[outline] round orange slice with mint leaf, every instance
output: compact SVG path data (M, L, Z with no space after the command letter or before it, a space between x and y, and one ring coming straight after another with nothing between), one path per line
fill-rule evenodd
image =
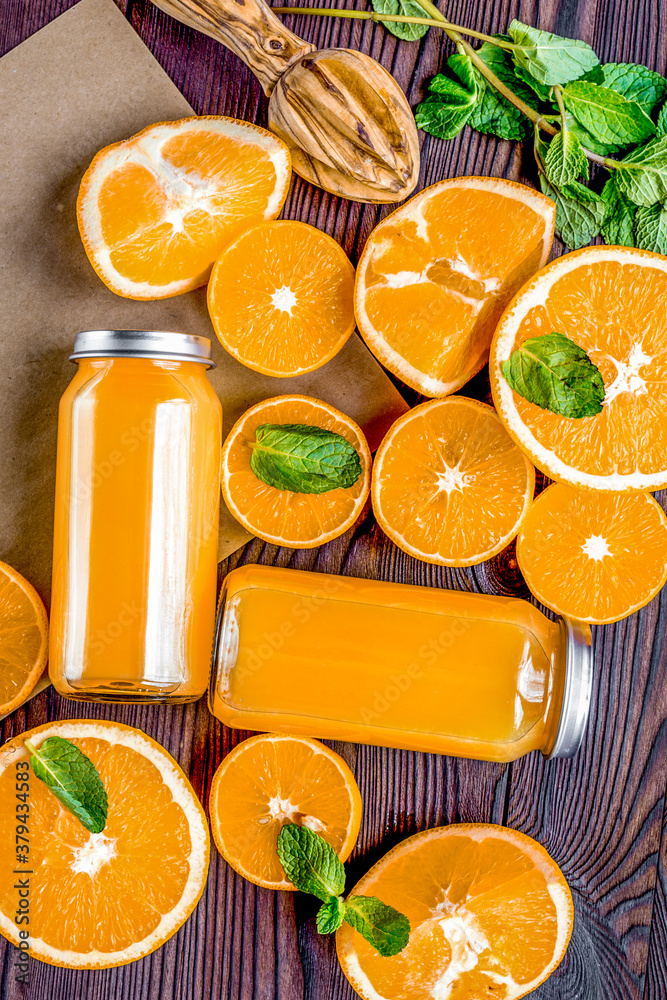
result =
M262 401L245 412L232 428L223 446L221 483L224 500L230 512L246 530L270 543L298 548L313 548L338 537L354 525L361 514L370 492L371 456L363 431L351 418L324 401L301 395L285 395Z
M146 956L167 941L189 917L203 892L209 864L209 832L205 814L185 774L165 749L141 731L126 725L100 719L51 722L13 738L0 749L0 932L16 946L20 946L22 925L15 920L20 898L16 889L17 871L25 870L30 892L29 923L30 956L50 964L76 969L100 969L122 965ZM64 787L82 798L78 805L67 806L39 775L50 775L33 763L35 754L44 756L46 743L56 740L59 760L50 759L49 769L67 769L68 753L76 759L76 770L70 768ZM80 808L90 789L82 785L82 771L102 784L103 792L94 799L94 813Z
M552 479L580 488L614 492L659 490L667 486L667 311L667 258L650 252L617 246L593 246L559 257L522 286L500 320L491 347L490 371L494 402L508 433L539 469ZM575 346L599 374L580 381L574 369L575 358L563 365L560 381L590 398L596 377L603 383L598 406L581 416L565 415L553 403L521 390L505 376L529 345L534 372L525 371L529 382L539 377L534 356L540 345L555 335L568 340L570 354ZM553 382L554 368L546 376Z

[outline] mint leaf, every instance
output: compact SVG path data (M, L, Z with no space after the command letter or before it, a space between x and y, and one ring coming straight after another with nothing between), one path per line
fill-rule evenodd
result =
M278 489L299 493L313 493L320 494L334 489L351 487L361 475L361 461L355 449L343 436L316 426L292 424L263 424L256 429L254 442L247 442L252 451L250 466L255 475L263 482Z
M665 104L660 111L656 123L656 133L657 137L664 137L667 133L667 104Z
M512 50L515 62L534 77L540 83L548 85L564 84L577 79L599 64L599 60L591 47L581 40L566 38L534 28L517 20L512 20L508 30L511 37L520 48Z
M493 134L503 139L522 141L530 135L531 128L528 119L490 84L483 79L480 95L468 120L468 124L478 132ZM534 92L519 79L510 53L486 41L476 53L498 78L518 97L535 110L539 108L539 101Z
M343 919L362 935L382 956L387 957L398 954L408 943L410 932L410 924L408 918L392 907L385 904L375 897L359 896L349 896L343 905Z
M107 793L95 765L76 745L61 737L53 736L48 738L37 748L27 739L24 744L30 754L30 764L37 778L44 782L63 805L92 833L99 833L105 828L108 811Z
M553 137L548 147L544 162L547 178L551 184L558 188L575 182L579 176L583 175L588 178L588 160L584 153L578 137L563 125L560 132Z
M545 103L552 103L552 86L541 83L527 70L515 63L511 56L510 52L505 53L514 64L514 71L517 78L527 85L539 100Z
M578 80L585 81L601 85L604 85L604 73L601 65L597 64L593 68L582 75Z
M593 152L601 156L613 156L622 148L614 143L602 143L591 134L588 130L584 128L570 112L566 111L565 119L568 129L577 137L584 148Z
M332 896L324 902L323 902L317 913L316 920L317 931L321 934L335 933L342 924L343 920L344 902L340 896Z
M325 903L333 896L339 896L345 889L345 873L343 865L335 851L325 839L309 829L290 822L281 828L277 841L277 850L280 862L288 878L298 890L315 895Z
M583 81L576 81L563 88L562 95L565 106L589 133L601 142L615 144L622 147L645 142L655 133L655 126L639 105L611 89Z
M667 256L667 208L661 204L656 204L651 206L638 207L635 215L634 226L635 243L637 247Z
M667 136L655 139L632 152L616 163L615 176L619 191L637 205L646 206L667 200Z
M417 127L437 137L444 139L454 138L461 130L471 116L473 109L481 95L481 86L468 56L456 54L449 58L447 65L451 75L438 74L431 81L429 85L430 96L417 106L415 113Z
M372 6L377 13L394 15L424 17L426 12L418 3L411 0L371 0ZM401 39L411 41L418 40L428 32L429 26L425 25L386 21L381 21L386 30Z
M601 196L606 206L606 211L602 226L602 234L606 243L610 245L635 246L634 225L634 219L636 208L618 189L614 175L606 183Z
M667 100L667 80L658 73L641 64L620 63L622 64L608 63L602 67L604 78L604 86L613 90L620 94L628 100L636 102L648 116L652 116L657 107Z
M330 933L336 931L344 919L365 937L381 955L396 955L408 942L410 926L406 917L374 897L350 896L345 902L341 897L345 884L345 871L342 863L333 849L324 838L307 828L290 822L281 828L277 841L277 853L286 875L298 890L317 896L322 902L316 918L319 933Z
M582 184L574 182L561 189L554 187L540 172L540 183L542 192L553 200L557 206L555 226L556 232L569 249L578 249L586 245L599 234L606 214L606 207L601 197Z
M605 391L601 373L582 348L563 334L555 332L527 340L502 363L502 373L513 390L530 402L559 415L570 418L593 416L601 412Z

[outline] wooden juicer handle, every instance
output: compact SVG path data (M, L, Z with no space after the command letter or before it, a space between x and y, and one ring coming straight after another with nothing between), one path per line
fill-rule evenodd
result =
M287 29L262 0L152 0L156 5L177 20L206 34L219 41L241 58L259 80L266 95L270 95L277 81L292 64L302 56L315 51L315 46L304 41Z

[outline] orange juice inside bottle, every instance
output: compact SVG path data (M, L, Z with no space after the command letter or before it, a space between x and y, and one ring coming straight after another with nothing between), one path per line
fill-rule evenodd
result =
M59 418L49 676L60 694L83 700L184 702L200 697L208 684L214 625L217 563L221 408L200 361L178 359L172 338L196 342L205 340L178 334L153 335L171 338L173 357L119 356L78 357L78 372L61 400Z
M590 633L587 627L551 621L527 602L516 599L249 565L229 573L223 585L210 704L212 713L231 727L299 734L507 762L538 748L548 755L567 756L574 754L583 734L590 693Z

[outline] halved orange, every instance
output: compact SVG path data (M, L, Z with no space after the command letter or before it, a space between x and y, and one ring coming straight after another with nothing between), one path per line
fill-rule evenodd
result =
M360 792L350 768L340 756L318 741L303 737L273 734L253 737L237 745L224 759L214 775L209 802L212 833L217 848L234 870L250 881L265 888L293 890L294 886L286 877L277 854L277 836L283 825L293 823L308 827L328 841L342 860L347 858L355 845L360 826L362 809Z
M128 140L105 147L95 157L83 177L77 201L79 231L90 262L102 281L115 293L131 299L155 299L178 295L207 283L213 263L225 246L247 227L278 216L286 197L291 175L291 160L287 146L275 135L251 123L218 116L203 116L153 124Z
M144 733L127 725L101 720L75 720L48 723L12 739L0 749L0 932L18 947L21 926L14 922L20 897L15 882L22 877L29 881L29 955L50 964L75 968L98 969L126 964L147 955L166 942L190 916L201 895L208 875L209 835L205 814L185 774L167 751ZM102 833L91 834L26 765L29 755L23 744L28 738L37 748L52 735L64 738L78 746L95 764L108 795L108 820ZM27 814L25 841L17 837L17 821Z
M226 505L234 517L251 533L273 544L302 548L312 548L338 537L353 525L361 513L370 491L371 456L364 434L353 420L329 404L314 398L298 395L286 395L268 399L253 406L235 423L224 444L222 455L222 490ZM248 443L255 441L255 432L261 424L301 424L318 426L341 435L356 449L361 462L362 472L354 485L319 494L297 493L269 486L256 476L250 466L252 450Z
M662 305L667 298L667 258L649 252L622 247L596 246L570 253L553 261L520 290L502 317L493 340L490 368L494 402L510 434L536 465L551 478L579 487L616 492L631 490L656 490L667 486L667 313ZM524 340L556 331L567 336L585 350L601 371L606 389L603 410L599 415L577 419L559 416L527 401L512 390L503 376L501 365Z
M613 494L606 492L579 489L563 484L553 484L540 494L522 525L517 542L517 561L531 592L545 605L560 614L577 620L600 624L611 623L626 617L652 600L667 581L667 519L660 505L649 494L637 493Z
M424 831L405 840L390 851L354 886L353 894L374 896L408 916L412 929L407 947L395 957L382 957L347 923L337 933L337 954L346 977L363 1000L516 1000L538 987L552 973L565 955L573 925L573 907L571 894L562 872L539 843L518 831L490 824L458 824Z
M372 500L374 513L381 528L404 552L428 562L454 566L474 565L496 555L515 537L532 501L534 490L534 468L512 441L492 407L467 397L453 396L442 400L433 400L416 406L392 425L376 453L372 477Z
M243 233L221 253L213 269L208 290L208 308L212 323L220 342L230 354L247 367L266 375L281 377L293 377L319 368L337 354L351 335L355 325L353 304L354 268L338 243L325 233L305 223L294 221L278 221L261 224Z
M452 393L470 379L485 363L495 326L505 306L524 282L546 263L553 241L556 205L548 198L525 185L490 177L461 177L440 182L421 191L372 230L356 270L355 311L359 329L368 346L382 364L411 387L428 396L439 397Z
M46 666L48 649L48 624L46 611L43 602L31 584L4 562L0 562L0 716L11 713L26 700L37 684Z

